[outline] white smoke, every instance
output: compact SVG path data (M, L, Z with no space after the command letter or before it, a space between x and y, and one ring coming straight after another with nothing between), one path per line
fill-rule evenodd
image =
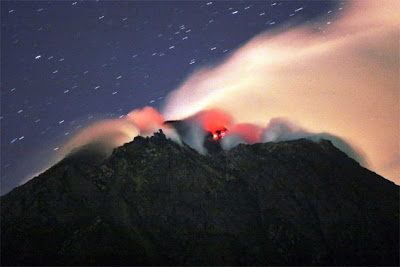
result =
M329 133L333 136L339 135L348 143L360 150L369 163L368 167L400 185L399 124L400 120L399 87L399 46L400 0L362 0L348 2L345 8L338 13L338 18L329 25L325 22L313 23L289 29L283 29L258 35L236 51L220 65L201 69L188 78L177 90L170 94L163 113L167 119L181 119L206 109L220 108L232 116L237 123L245 122L263 125L273 118L284 117L301 124L310 133ZM282 139L292 135L284 125L274 125L264 133L265 140Z

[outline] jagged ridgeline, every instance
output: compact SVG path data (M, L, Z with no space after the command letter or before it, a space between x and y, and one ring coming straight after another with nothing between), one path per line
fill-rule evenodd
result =
M276 143L239 145L228 151L202 155L184 144L180 145L168 139L160 132L149 138L140 137L114 150L111 156L103 159L90 148L75 152L39 176L1 197L1 265L399 265L399 187L387 180L361 166L327 141L313 142L305 139Z

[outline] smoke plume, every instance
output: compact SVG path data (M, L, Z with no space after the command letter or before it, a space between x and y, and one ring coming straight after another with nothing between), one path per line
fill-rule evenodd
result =
M162 126L164 121L165 121L164 117L153 108L151 107L146 107L140 110L134 110L127 115L126 118L139 128L140 130L141 135L146 135L151 134L158 130Z
M284 117L300 124L309 132L340 136L363 154L371 169L399 184L400 163L399 148L399 46L400 3L396 1L366 1L350 1L337 19L329 24L325 22L309 24L289 29L282 29L258 35L236 51L220 65L199 69L170 95L163 111L164 116L168 119L183 119L205 109L221 109L228 113L237 123L251 123L264 126L270 119ZM282 124L273 126L262 135L265 140L283 140L292 135ZM302 132L295 131L300 137Z
M334 22L328 24L320 22L258 35L229 56L221 65L201 68L170 94L161 115L151 107L133 111L123 118L99 122L90 126L72 139L60 150L63 155L76 148L92 142L104 142L109 149L130 141L137 135L148 135L160 128L171 138L177 142L183 141L201 153L205 153L204 140L208 133L229 128L220 145L226 150L238 144L289 140L306 137L315 140L322 138L329 139L339 148L364 165L399 184L400 163L399 148L399 53L398 49L399 39L400 9L398 1L366 1L351 1ZM184 131L163 124L165 120L185 120L180 124Z
M87 127L66 143L60 150L58 154L58 159L63 158L71 152L89 144L97 144L96 147L101 149L101 153L108 155L112 152L113 148L123 145L125 143L132 141L135 136L140 135L145 136L150 135L162 128L166 135L173 140L179 143L180 141L179 137L176 133L175 130L163 124L165 120L163 116L158 111L151 107L144 107L146 108L134 110L126 116L122 118L106 120L97 122Z

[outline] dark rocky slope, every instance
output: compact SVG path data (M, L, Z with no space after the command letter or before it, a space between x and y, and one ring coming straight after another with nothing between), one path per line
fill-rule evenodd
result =
M238 146L230 150L210 155L201 155L186 146L181 146L169 140L160 132L149 138L137 137L134 141L116 149L111 156L103 160L86 151L68 157L38 177L19 187L1 198L1 265L243 265L399 265L399 187L366 169L337 149L328 140L316 143L303 139L294 141Z

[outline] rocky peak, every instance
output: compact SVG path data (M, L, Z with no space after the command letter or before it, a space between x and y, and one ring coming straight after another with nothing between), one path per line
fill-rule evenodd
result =
M151 137L136 137L133 141L115 149L106 160L90 161L91 151L74 155L54 166L44 173L2 197L1 226L1 265L372 265L399 265L398 191L399 187L361 166L327 141L314 142L305 139L283 142L236 146L230 150L202 155L186 145L180 145L167 138L160 130Z

